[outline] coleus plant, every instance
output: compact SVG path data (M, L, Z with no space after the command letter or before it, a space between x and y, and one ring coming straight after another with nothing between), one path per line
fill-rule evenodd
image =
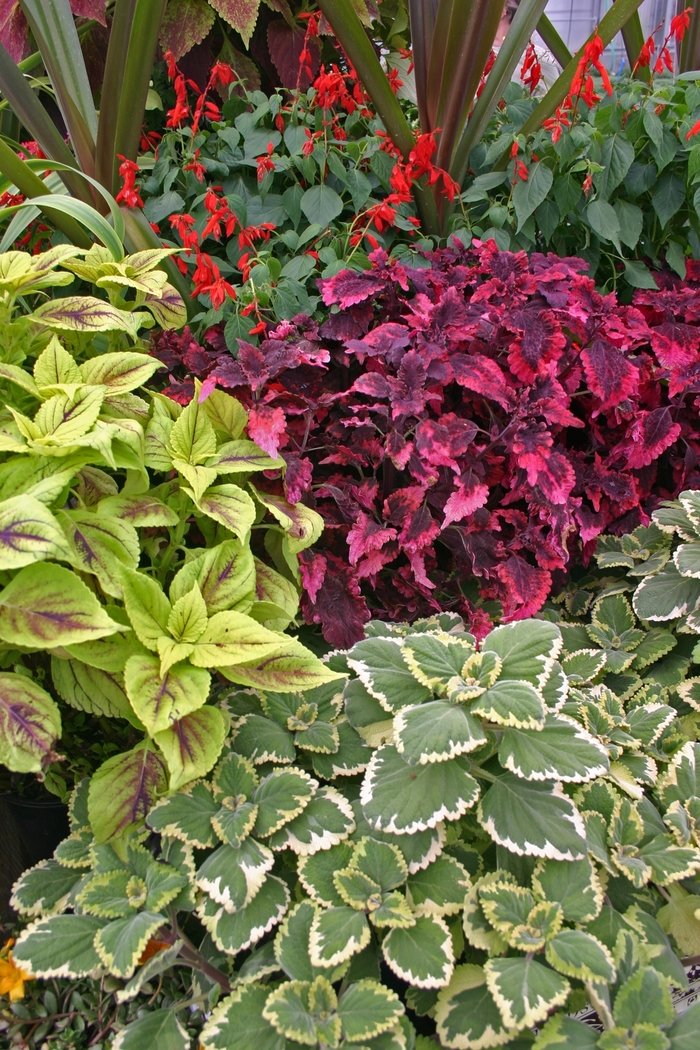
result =
M203 381L202 393L223 386L249 406L254 439L272 455L280 448L287 461L288 498L306 502L321 512L327 527L320 542L303 555L305 616L321 625L330 643L346 647L358 638L372 606L392 619L408 618L447 603L467 613L477 634L498 606L476 609L477 602L498 602L506 619L534 614L548 598L554 573L566 567L572 556L590 556L598 534L644 521L644 508L695 480L694 458L685 451L698 448L694 400L697 351L692 346L698 295L696 264L688 263L687 282L669 278L663 292L638 291L634 306L596 292L581 260L500 252L493 241L467 250L454 238L452 247L429 253L422 269L373 253L371 271L343 271L321 283L323 299L331 314L322 322L300 318L271 327L258 347L241 340L235 360L224 350L216 328L204 347L187 333L156 338L154 349L171 372L170 397L188 399L196 376Z
M697 887L700 853L696 827L682 828L678 801L697 796L699 747L674 726L674 743L662 754L656 792L616 775L613 765L622 753L647 754L649 726L632 711L614 741L599 727L616 704L625 718L625 703L606 686L589 686L560 662L564 642L559 626L543 619L498 626L479 645L453 613L408 625L370 624L364 641L328 657L328 666L349 677L308 690L234 689L224 700L233 728L215 772L155 802L142 823L106 841L93 830L91 806L96 781L80 783L71 802L71 834L50 859L25 873L14 888L13 906L33 921L16 941L12 958L29 973L46 977L108 972L125 982L116 995L128 1001L151 979L173 967L192 967L194 997L224 995L199 1036L204 1049L306 1046L409 1050L416 1042L404 1008L431 1019L441 1046L469 1050L511 1043L556 1012L539 1038L542 1048L552 1043L617 1050L645 1032L640 1003L677 1049L697 1019L674 1021L668 986L687 983L679 955L660 924L676 889ZM136 1021L119 1034L125 1048L152 1034L154 1050L189 1046L175 1016L191 999L161 1012L162 1040L154 1019ZM604 1035L566 1016L589 1001L597 1009ZM693 935L693 909L686 906L687 923L676 907L671 936Z
M15 251L0 257L3 280L7 363L0 363L4 405L0 422L0 531L2 691L0 761L18 772L41 772L60 760L55 744L62 730L58 700L96 715L126 719L134 728L134 747L107 760L96 775L93 820L105 840L144 812L158 795L210 770L215 763L228 730L227 716L209 704L213 670L241 684L285 688L292 683L312 685L337 677L284 630L297 614L297 554L320 533L322 521L314 511L289 504L279 492L282 463L242 436L248 418L241 404L227 394L183 407L157 394L147 398L135 393L159 366L151 356L122 344L150 314L122 308L94 297L69 297L46 301L24 316L16 312L20 301L49 286L70 284L74 274L58 268L61 262L120 301L128 288L163 322L178 311L156 266L162 252L144 253L115 265L97 247L87 254L64 245L34 258ZM253 555L250 540L256 526L284 569L284 576ZM250 475L266 471L272 475L259 490L250 484ZM112 343L98 344L94 332L111 331Z

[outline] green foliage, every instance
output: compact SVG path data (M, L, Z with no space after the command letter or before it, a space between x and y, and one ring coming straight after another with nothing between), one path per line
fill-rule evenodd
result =
M20 773L48 770L53 788L61 784L56 743L61 734L60 705L131 723L131 744L107 760L96 773L89 802L90 819L98 841L107 841L141 818L160 795L205 774L215 765L228 730L228 714L210 701L213 671L246 685L251 676L271 689L318 684L338 677L283 630L296 616L297 553L319 533L320 519L309 509L303 521L276 491L259 492L249 481L252 472L280 472L281 464L242 436L248 415L236 400L219 392L183 407L161 396L136 393L159 365L135 338L142 325L184 322L182 302L156 267L167 250L144 252L116 264L100 246L88 251L62 246L35 257L17 251L0 256L4 361L0 363L4 407L0 416L0 531L1 761ZM92 297L59 297L22 313L19 308L46 287L69 285L75 273L108 292L110 302ZM283 576L254 557L250 546L253 529L262 529L266 544L274 539ZM266 509L273 505L272 524L264 521Z
M541 129L526 141L517 135L524 117L534 111L538 100L526 98L517 83L504 87L505 108L496 111L482 141L471 152L470 163L475 176L464 195L472 235L486 240L493 236L501 249L553 250L560 255L576 255L585 258L597 283L611 290L621 282L632 288L656 288L656 283L649 270L665 266L685 278L688 244L694 260L700 256L700 219L697 206L700 146L688 133L700 115L700 89L697 81L658 78L651 84L625 77L615 81L613 93L590 110L581 100L575 125L556 134ZM516 138L527 170L527 181L515 176L515 160L501 173L492 171L493 163Z
M330 654L325 666L347 676L306 690L234 689L221 699L232 728L215 771L145 807L145 819L105 845L93 819L99 773L73 796L71 836L41 868L26 873L14 888L13 904L32 921L13 949L17 963L36 976L83 974L92 966L135 988L149 945L161 944L165 970L193 969L193 986L222 997L199 1036L204 1048L315 1046L413 1047L415 1036L404 1014L405 1005L434 1019L441 1046L471 1050L510 1043L535 1025L542 1048L565 1037L576 1046L625 1046L652 1025L676 1038L668 985L687 981L679 958L695 935L700 848L696 827L700 745L687 736L664 684L628 702L604 682L582 682L580 661L569 677L562 662L574 630L642 645L628 622L633 613L617 603L597 606L590 627L532 619L495 628L478 647L458 617L448 613L412 625L370 624L365 639L346 652ZM589 1001L607 1028L602 1037L565 1015ZM403 998L381 981L381 964L409 987ZM604 674L599 660L589 663L590 678Z

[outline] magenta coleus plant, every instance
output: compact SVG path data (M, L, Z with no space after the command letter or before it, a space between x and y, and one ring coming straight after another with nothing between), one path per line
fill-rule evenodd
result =
M235 393L249 408L249 436L271 454L282 453L287 463L284 492L290 502L302 501L318 509L327 524L320 541L301 556L306 620L321 623L326 640L337 646L350 646L370 615L405 620L432 609L450 607L465 615L478 635L489 629L488 614L497 610L506 621L534 615L547 598L555 575L577 558L588 559L602 531L626 531L645 521L657 502L698 483L700 376L700 265L689 262L687 280L663 278L661 291L638 291L632 306L597 292L580 259L499 251L493 242L466 250L456 242L427 256L425 269L408 269L378 249L367 272L345 271L319 283L328 314L323 321L300 316L270 331L257 348L241 341L237 359L230 355L218 330L211 330L205 347L189 336L162 335L154 350L172 372L167 393L176 399L189 398L194 376L203 379L202 397L217 385Z

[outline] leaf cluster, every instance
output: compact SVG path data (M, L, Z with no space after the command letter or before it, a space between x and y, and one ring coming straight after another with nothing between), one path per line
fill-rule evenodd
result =
M407 1006L434 1026L440 1045L457 1050L532 1042L527 1030L550 1019L537 1038L538 1050L556 1043L609 1050L643 1043L651 1024L665 1049L695 1029L697 1010L674 1022L669 986L687 983L681 959L695 933L700 844L685 800L697 793L698 746L663 706L671 691L626 701L605 684L585 682L580 658L567 666L563 630L544 618L496 627L479 646L457 615L442 614L411 625L370 624L364 640L328 658L328 665L348 679L288 693L266 688L233 690L224 701L233 726L223 755L212 775L192 782L151 806L143 823L103 845L90 824L94 779L79 786L71 804L71 834L51 859L25 873L14 888L13 905L32 921L13 948L16 963L43 978L108 972L124 982L116 997L127 1000L158 973L193 971L193 991L220 1000L198 1037L206 1050L244 1045L278 1048L304 1046L412 1050L417 1037L404 1012ZM172 1010L159 1012L172 1046L188 1046ZM569 1016L589 1002L605 1028L603 1035ZM123 1029L124 1047L140 1033L143 1020ZM591 626L604 631L608 609Z
M98 247L87 253L62 245L34 258L17 251L0 256L6 341L0 371L4 403L0 420L0 629L2 672L0 760L13 771L49 774L52 787L60 786L61 703L98 717L122 719L133 727L132 746L105 761L95 777L90 818L100 841L106 841L143 815L160 794L207 772L215 764L228 729L227 715L209 702L213 678L285 688L291 681L310 686L337 677L285 631L297 613L297 554L319 535L323 522L313 510L289 504L281 493L284 464L243 436L248 417L240 402L218 391L201 404L195 396L185 408L160 395L136 393L159 366L134 339L143 313L92 297L53 298L22 314L24 297L74 279L62 264L122 302L122 289L132 289L162 322L183 320L179 300L156 267L164 251L143 253L116 264ZM269 475L260 490L250 483L252 473ZM256 558L250 546L254 528L261 531Z
M565 568L573 557L590 554L596 535L638 520L653 498L674 495L693 475L685 449L697 445L696 413L691 400L698 355L693 342L698 295L695 264L689 262L687 282L675 279L659 292L637 291L634 306L597 293L582 261L499 251L495 243L466 250L455 241L452 247L429 253L422 269L375 253L371 271L338 273L322 282L322 295L330 312L322 322L303 320L274 327L258 348L240 339L235 362L214 340L205 347L188 337L165 335L155 346L174 379L167 391L175 398L188 396L194 376L229 390L260 416L260 442L273 440L288 461L287 490L316 508L329 527L303 559L305 616L321 625L330 643L346 647L358 638L372 608L392 619L408 619L431 608L431 602L468 611L481 599L489 612L509 618L536 613L550 592L553 571Z

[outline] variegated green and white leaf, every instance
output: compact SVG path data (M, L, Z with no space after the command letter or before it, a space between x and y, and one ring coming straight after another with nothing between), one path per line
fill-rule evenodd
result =
M412 673L419 682L432 692L442 693L452 678L462 675L462 669L467 659L474 651L474 644L453 635L420 633L407 635L403 640L402 647L404 658Z
M200 1039L203 1050L228 1050L235 1045L238 1050L285 1050L285 1040L262 1015L269 993L269 987L254 983L239 986L215 1008L201 1032Z
M534 729L540 728L544 724L546 709L541 695L534 686L526 681L500 680L479 697L471 706L472 712L500 725Z
M296 757L296 750L292 733L272 720L261 715L251 713L242 717L235 726L235 746L237 751L256 765L271 762L280 764L293 763Z
M465 894L471 885L468 873L456 858L443 854L425 868L408 877L406 888L407 898L416 915L436 915L440 916L456 914L462 910Z
M689 878L700 869L700 850L690 846L678 846L670 835L664 834L659 834L639 849L639 856L651 871L651 876L657 885L667 885L685 878Z
M388 892L403 884L406 880L408 872L406 864L398 846L392 842L379 841L371 837L363 837L356 845L349 867L354 870L362 873L379 885L382 892Z
M200 910L200 917L218 948L227 954L234 955L256 943L277 924L281 921L287 910L289 902L289 891L285 883L275 876L268 876L257 894L247 906L234 913L230 913L222 907L215 910L217 906L210 900L205 903L205 908Z
M13 947L13 960L29 974L43 978L58 977L83 977L98 972L103 966L94 944L96 936L106 924L104 920L92 916L67 914L54 916L34 922L22 932Z
M664 621L674 619L694 611L700 602L700 580L682 576L675 567L669 563L661 572L645 577L635 591L633 602L635 612L640 619L652 621Z
M543 783L527 782L509 773L500 777L488 789L479 803L478 818L481 825L496 842L517 854L544 857L559 860L579 860L586 856L587 850L583 820L572 802L565 794L560 784L551 785Z
M355 828L355 822L352 806L342 794L330 786L326 786L319 789L301 813L270 836L269 845L274 850L289 848L299 855L311 854L337 845L349 836Z
M519 1029L532 1026L545 1019L551 1010L565 1002L570 990L569 981L534 959L521 958L490 959L485 965L486 982L506 1025Z
M121 1004L132 1000L138 995L144 985L161 974L174 965L184 942L180 940L176 940L173 945L158 952L138 968L136 972L123 988L117 991L115 997L117 1002Z
M150 811L147 818L148 826L162 835L172 837L200 849L212 847L216 841L211 821L212 817L218 812L219 805L213 798L208 786L202 782L194 782L185 789L159 801Z
M547 714L543 728L538 731L515 728L505 728L499 750L499 758L502 765L518 776L531 781L553 780L567 782L584 782L605 774L610 769L606 749L576 721L564 715Z
M309 942L310 950L310 958L312 965L328 969L339 965L345 962L368 945L371 937L370 928L364 913L347 906L329 908L316 914L312 923Z
M394 738L397 751L409 765L442 762L473 750L486 742L486 737L479 720L458 704L437 700L401 710L394 718Z
M468 772L468 761L459 757L446 762L434 763L423 766L409 766L394 747L386 745L376 751L366 771L360 794L364 816L372 828L397 834L409 834L432 827L446 819L458 820L476 801L479 793L478 783Z
M232 913L247 906L255 897L265 881L265 877L274 864L274 856L268 848L248 837L237 850L224 844L207 857L197 872L196 885L227 911Z
M600 649L585 648L574 652L562 657L561 663L564 672L571 683L576 685L588 683L594 679L606 664L606 652Z
M673 707L659 703L647 703L628 710L626 719L630 731L633 736L646 746L653 745L666 727L673 721L677 713Z
M377 1036L394 1028L397 1020L404 1012L404 1008L397 994L377 981L365 979L348 985L339 1000L337 1010L342 1026L343 1035L349 1043L355 1044L370 1040Z
M494 652L501 658L502 665L498 681L507 680L526 681L540 689L546 684L555 662L559 656L563 644L561 634L556 625L542 620L527 620L500 626L494 629L487 637L482 646L482 652Z
M313 981L320 971L312 965L309 955L309 942L311 927L318 910L311 901L305 900L295 906L286 916L275 938L274 947L275 957L279 965L292 980L305 981Z
M51 914L62 910L69 895L80 877L78 872L60 864L55 860L51 859L42 861L25 871L14 884L10 901L11 907L20 914L29 917Z
M315 1022L314 1011L311 999L312 991L316 991L315 982L290 981L284 983L271 992L263 1009L263 1016L276 1030L294 1043L311 1046L317 1046L321 1036ZM335 1012L337 997L332 987L324 977L316 978L326 985L323 1005L329 1008L324 1013L325 1022L324 1043L337 1046L340 1039L341 1030L340 1021Z
M421 703L432 697L432 691L419 681L411 671L403 655L400 640L391 638L370 638L356 644L348 656L348 662L370 694L375 697L386 711L393 714L405 707Z
M314 795L319 783L303 770L282 768L275 770L261 781L253 793L251 800L259 808L254 831L257 836L264 837L271 835L301 813Z
M339 906L343 904L334 882L334 874L348 865L353 853L353 846L345 841L327 850L320 851L314 854L300 857L297 870L301 884L314 902L326 907Z
M486 976L482 967L471 964L457 966L448 985L439 991L435 1015L438 1035L443 1046L457 1050L486 1050L509 1043L517 1034L518 1028L505 1026L499 1010L486 984Z
M95 947L103 964L112 974L127 979L131 977L148 942L160 927L167 921L163 915L146 911L142 911L134 915L112 921L98 931L95 937Z
M558 1048L565 1050L595 1050L599 1036L599 1032L591 1026L567 1016L563 1013L557 1013L541 1028L533 1046L533 1050L554 1050Z
M593 936L581 930L564 929L559 931L546 945L545 954L550 965L560 973L584 981L611 983L615 981L616 973L613 957L607 948Z
M312 754L311 760L314 771L318 777L328 780L334 780L340 776L351 776L364 772L371 758L372 751L364 742L359 734L347 720L337 724L334 728L338 738L337 751L328 754L318 753Z
M154 1050L189 1050L191 1041L187 1031L177 1017L174 1009L159 1009L140 1017L130 1023L118 1033L112 1044L112 1050L140 1050L144 1047Z
M443 919L432 914L416 918L414 925L408 928L396 928L391 930L382 943L382 952L387 965L402 979L414 986L422 988L440 988L448 984L454 969L454 953L450 931Z
M664 775L659 781L657 790L664 805L669 806L675 799L682 802L691 797L700 797L700 743L694 743L689 741L677 752Z
M596 870L587 857L577 861L562 861L547 859L539 861L532 876L533 890L537 896L557 903L561 906L564 918L567 922L585 923L594 919L600 912L604 898L603 890Z

